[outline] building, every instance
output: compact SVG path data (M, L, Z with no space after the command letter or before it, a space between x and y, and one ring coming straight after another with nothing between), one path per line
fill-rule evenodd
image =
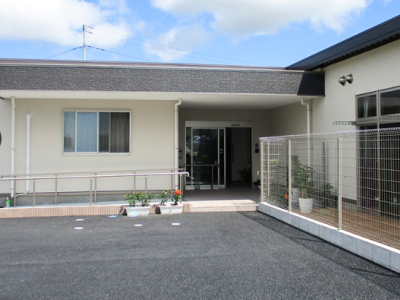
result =
M259 137L278 135L327 132L393 126L397 126L396 116L400 111L400 15L286 68L273 68L203 65L151 64L79 61L22 60L6 59L0 60L0 132L2 137L0 148L0 175L76 172L91 172L142 169L173 169L185 165L191 176L187 182L187 188L210 188L211 184L224 188L232 184L252 185L260 168ZM100 190L129 189L132 181L119 178L102 182ZM88 182L69 180L60 184L60 191L72 191L87 190ZM162 189L169 186L169 178L156 178L149 182L149 189ZM13 192L9 182L0 182L0 194L8 195ZM42 181L37 188L42 191L52 191L55 183ZM15 191L20 194L33 187L19 183Z

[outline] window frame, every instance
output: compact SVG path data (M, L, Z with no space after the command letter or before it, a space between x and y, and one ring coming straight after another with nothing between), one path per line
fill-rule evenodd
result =
M74 109L62 109L62 135L61 133L62 140L62 155L69 156L84 155L82 156L95 155L131 155L132 149L131 145L132 137L132 114L130 110L106 110L108 109L100 110L96 110ZM129 152L99 152L99 129L100 131L99 124L100 120L99 113L129 113L129 139L128 143L129 147ZM77 113L81 113L79 112L86 113L96 113L97 120L96 137L96 152L78 152L77 149ZM75 113L75 150L70 152L65 151L64 137L65 131L65 113L69 113L67 112L71 112Z
M381 94L393 91L400 90L400 86L395 86L397 87L393 87L381 90L360 94L355 96L356 100L355 102L356 110L356 124L359 125L377 124L382 123L382 124L389 123L394 123L392 122L398 123L400 119L400 113L392 114L390 114L382 116L381 111ZM376 97L376 107L377 115L373 117L369 117L361 118L358 115L358 99L364 97L368 96L372 96L373 95L377 96ZM390 117L398 117L398 119L392 118L394 119L390 119Z

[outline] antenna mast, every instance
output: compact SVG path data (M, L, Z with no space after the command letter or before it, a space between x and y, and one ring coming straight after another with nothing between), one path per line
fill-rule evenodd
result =
M86 58L86 46L87 48L86 41L86 32L90 33L91 35L91 32L86 30L88 29L87 28L93 29L93 28L86 25L83 25L83 59L85 62Z
M86 25L83 25L83 60L86 60Z

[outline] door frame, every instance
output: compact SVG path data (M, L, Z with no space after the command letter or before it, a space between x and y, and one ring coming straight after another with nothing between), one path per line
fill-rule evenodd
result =
M254 149L253 132L253 121L185 121L185 134L188 127L192 129L205 129L218 128L218 136L219 134L219 130L222 129L224 130L224 168L223 172L224 176L224 184L220 186L220 172L218 172L218 183L217 188L226 188L226 128L251 128L251 154L250 152L251 158L250 157L251 165L251 170L253 170L253 160L254 158L253 153ZM212 187L207 186L203 186L203 188L207 189ZM187 187L185 183L185 190ZM189 186L193 187L194 190L194 186Z

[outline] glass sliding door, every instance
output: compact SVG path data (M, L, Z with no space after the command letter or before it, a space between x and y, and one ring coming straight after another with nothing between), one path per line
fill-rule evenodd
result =
M198 128L186 127L186 169L190 174L190 179L188 179L186 185L188 186L192 186L196 189L202 187L207 188L213 186L213 188L223 187L224 183L224 142L224 129L214 128Z

